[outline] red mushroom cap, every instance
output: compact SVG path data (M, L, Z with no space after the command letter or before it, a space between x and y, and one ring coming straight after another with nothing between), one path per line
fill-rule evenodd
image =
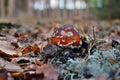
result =
M79 33L73 26L69 25L65 25L60 27L53 33L53 36L51 38L51 42L54 44L56 44L62 47L72 47L70 48L80 47L81 43L82 45L82 40L79 34Z

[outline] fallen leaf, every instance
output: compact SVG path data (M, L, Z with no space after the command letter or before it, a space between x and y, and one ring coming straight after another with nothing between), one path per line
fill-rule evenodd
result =
M18 52L16 51L14 46L12 46L10 42L6 41L4 41L0 40L0 55L7 56L19 56Z
M5 69L0 69L0 80L7 80L8 78L8 74L9 72Z
M23 70L21 67L12 63L7 61L4 59L0 57L0 67L6 69L8 71L15 71L22 72Z
M29 74L31 73L27 74L26 79L27 80L37 79L40 80L58 80L59 73L58 72L58 68L49 64L44 64L41 66L35 66L35 64L33 68L33 65L31 69L33 70L34 68L35 72L34 74Z
M23 65L32 64L33 63L37 65L41 64L39 60L36 58L24 57L19 57L15 58L12 58L11 62L15 64Z
M120 36L113 36L115 37L111 37L111 39L119 43L120 43Z
M15 43L19 40L17 38L11 35L6 35L6 38L8 42L13 42Z
M22 50L22 53L25 54L29 53L30 52L39 53L41 49L40 48L37 44L32 45L34 46L29 45Z

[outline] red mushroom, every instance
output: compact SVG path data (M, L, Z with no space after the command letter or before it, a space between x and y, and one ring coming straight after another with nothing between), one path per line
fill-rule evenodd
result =
M69 25L65 25L60 27L53 33L53 37L52 35L51 40L52 43L62 47L69 47L73 48L80 47L82 43L82 40L80 35L79 34L79 33L73 26Z

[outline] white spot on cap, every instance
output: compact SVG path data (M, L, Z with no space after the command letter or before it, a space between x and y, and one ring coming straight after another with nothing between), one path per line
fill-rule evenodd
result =
M65 35L66 32L63 30L61 30L60 34L63 35Z
M69 37L73 36L73 32L69 32L71 31L67 32L66 36L67 35Z

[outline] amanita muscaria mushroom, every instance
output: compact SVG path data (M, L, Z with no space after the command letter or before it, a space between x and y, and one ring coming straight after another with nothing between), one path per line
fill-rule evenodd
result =
M82 42L81 36L80 36L78 31L71 25L65 25L61 26L57 29L56 29L51 38L51 41L52 43L62 47L67 47L76 48L81 46Z

